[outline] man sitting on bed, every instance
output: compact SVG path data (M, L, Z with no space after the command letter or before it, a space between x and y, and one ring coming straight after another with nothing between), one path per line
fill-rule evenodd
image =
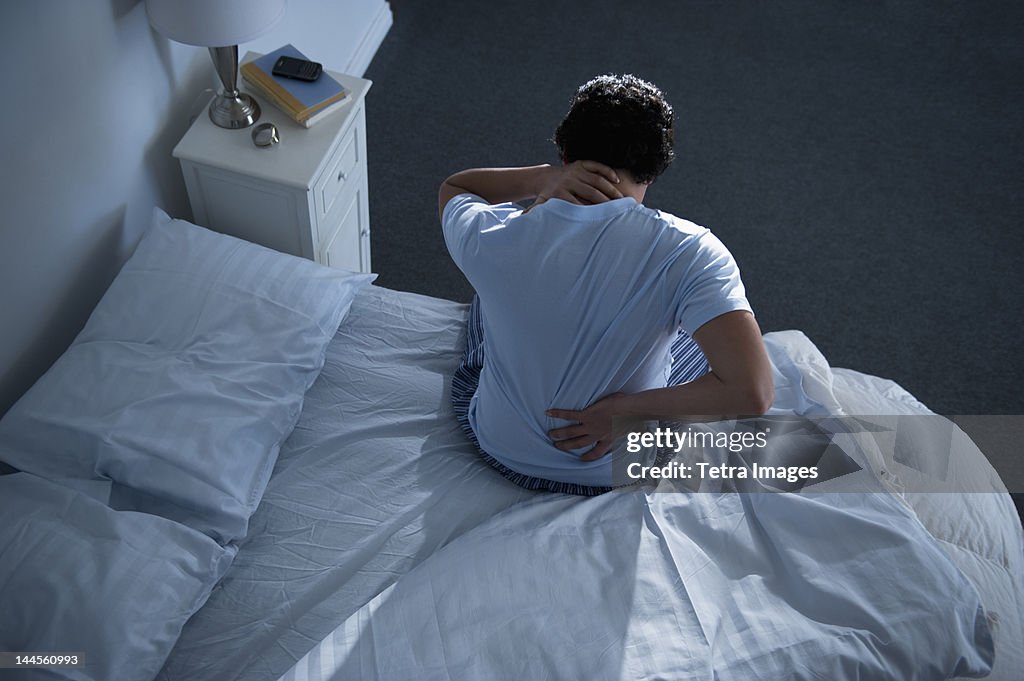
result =
M676 418L699 415L760 415L774 400L770 365L735 262L726 247L706 228L642 205L648 186L673 160L673 112L659 88L634 76L599 76L580 87L554 137L563 165L464 170L449 177L439 189L439 211L448 250L478 294L471 309L467 358L453 380L453 403L465 431L478 445L483 457L509 479L530 488L581 494L604 493L612 484L610 451L617 435L613 428L613 417ZM534 201L526 211L513 202Z

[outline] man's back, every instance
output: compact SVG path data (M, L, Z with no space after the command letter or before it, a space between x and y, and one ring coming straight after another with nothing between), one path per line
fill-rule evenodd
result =
M442 220L450 252L480 296L486 359L468 417L483 449L509 468L537 478L604 487L612 481L609 459L581 463L579 454L555 448L547 432L565 422L545 416L546 408L583 408L609 393L638 391L666 386L670 345L680 327L691 333L714 317L736 309L749 310L737 269L725 246L705 228L647 208L628 197L589 207L552 199L524 212L513 204L491 206L478 197L466 193L449 201Z

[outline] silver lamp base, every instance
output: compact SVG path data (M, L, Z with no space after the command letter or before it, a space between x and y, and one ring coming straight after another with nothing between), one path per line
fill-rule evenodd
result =
M224 89L210 104L209 113L212 122L220 127L231 129L245 128L254 124L260 116L260 107L250 95L239 92L237 87L238 67L238 50L236 46L210 47L209 52Z
M221 92L211 103L208 110L211 121L219 127L231 129L239 129L251 126L259 119L261 112L259 105L249 94L236 92Z

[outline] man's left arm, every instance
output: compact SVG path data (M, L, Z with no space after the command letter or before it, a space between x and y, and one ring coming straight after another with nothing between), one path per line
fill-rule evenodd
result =
M619 178L612 168L594 161L577 161L563 166L544 165L503 168L480 168L465 170L455 174L446 179L440 188L438 198L438 215L442 216L446 205L454 196L464 193L469 193L479 196L489 203L520 202L536 199L537 204L552 198L559 198L576 204L592 204L622 198L623 194L616 188Z

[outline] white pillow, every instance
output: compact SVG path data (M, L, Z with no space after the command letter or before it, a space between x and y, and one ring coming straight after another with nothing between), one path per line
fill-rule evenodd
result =
M322 369L325 350L357 292L376 277L328 268L170 218L157 209L153 223L69 349L0 421L0 459L19 469L49 478L111 479L113 506L155 513L183 522L224 543L242 538L275 463L280 445L295 426L305 393Z
M236 547L222 547L207 536L174 522L149 514L115 511L76 490L24 473L0 476L0 586L0 650L81 653L82 666L51 669L46 678L153 680L179 636L184 623L205 602L214 585L229 567Z

